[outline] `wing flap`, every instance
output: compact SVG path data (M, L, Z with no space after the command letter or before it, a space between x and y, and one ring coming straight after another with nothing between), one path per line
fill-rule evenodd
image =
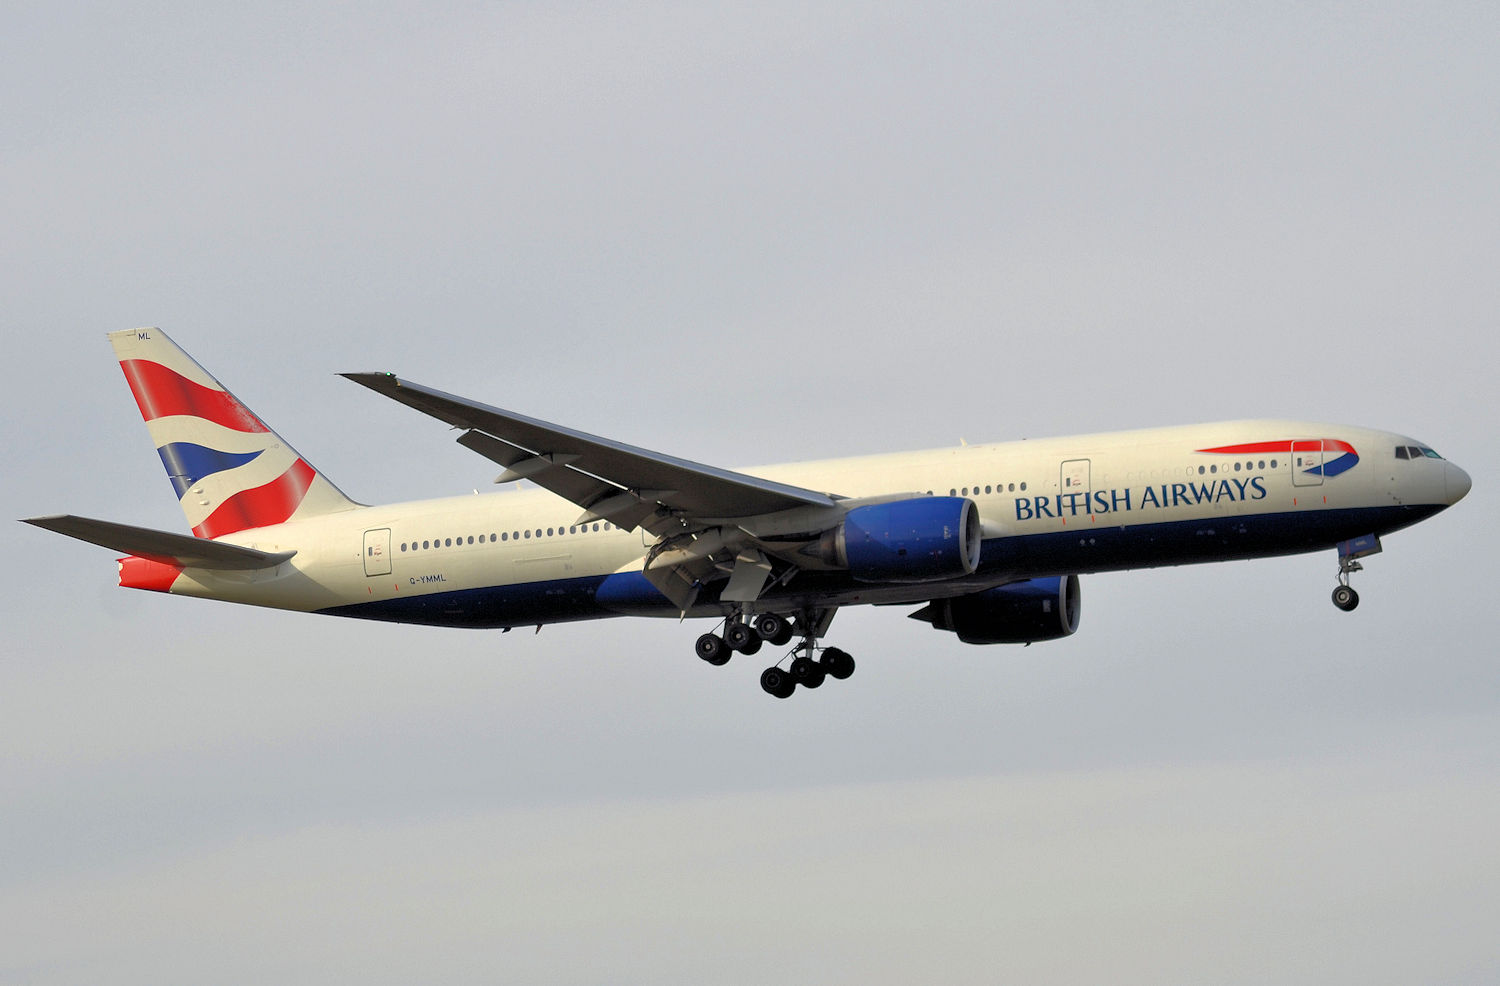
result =
M52 515L26 519L25 523L127 554L155 561L188 567L221 570L253 570L273 567L293 557L296 551L268 552L206 539L71 515Z

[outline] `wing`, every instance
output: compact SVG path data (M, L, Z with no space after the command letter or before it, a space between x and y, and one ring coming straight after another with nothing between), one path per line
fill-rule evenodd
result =
M465 431L457 441L507 468L496 482L528 479L585 509L580 521L606 520L628 530L640 525L657 535L707 527L737 519L775 513L799 507L832 507L837 500L830 495L697 463L606 439L437 391L384 373L349 373L347 378Z
M273 567L295 556L295 550L273 553L201 538L70 515L54 515L27 519L26 523L121 552L155 561L191 567L221 570L251 570Z
M749 532L749 521L795 510L800 514L840 513L840 497L710 466L617 442L434 390L384 373L351 373L347 378L465 431L457 442L506 467L496 482L527 479L584 508L578 523L604 520L627 530L642 527L659 538L646 556L643 574L684 612L692 606L705 584L728 580L719 595L725 602L754 602L772 581L784 581L817 560L799 554L806 544L774 545ZM780 558L779 566L766 555Z

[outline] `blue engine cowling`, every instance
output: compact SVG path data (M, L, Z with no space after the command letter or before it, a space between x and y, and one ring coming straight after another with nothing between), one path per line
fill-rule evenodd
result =
M1007 584L974 594L933 601L910 617L932 623L935 628L956 633L961 641L971 644L1025 643L1055 639L1071 635L1078 627L1081 604L1079 582L1076 574Z
M840 525L824 537L831 540L830 560L847 569L859 581L877 583L916 583L959 577L974 573L979 563L982 539L979 512L972 501L958 497L920 497L855 507L848 512Z

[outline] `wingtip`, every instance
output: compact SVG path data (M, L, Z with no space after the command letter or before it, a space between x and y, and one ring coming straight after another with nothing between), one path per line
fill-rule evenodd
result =
M349 372L338 375L372 389L387 389L400 386L400 381L394 373L386 372Z

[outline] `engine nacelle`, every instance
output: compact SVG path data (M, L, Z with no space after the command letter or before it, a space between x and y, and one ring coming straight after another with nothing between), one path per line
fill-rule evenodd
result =
M876 583L917 583L959 577L973 573L979 564L982 539L979 513L972 500L956 497L919 497L851 508L840 524L825 534L820 544L825 561L848 570L855 580Z
M971 644L1028 643L1065 637L1076 631L1080 616L1081 602L1078 576L1069 575L1012 583L969 595L934 601L910 616L931 623L935 628L956 633L961 641Z

